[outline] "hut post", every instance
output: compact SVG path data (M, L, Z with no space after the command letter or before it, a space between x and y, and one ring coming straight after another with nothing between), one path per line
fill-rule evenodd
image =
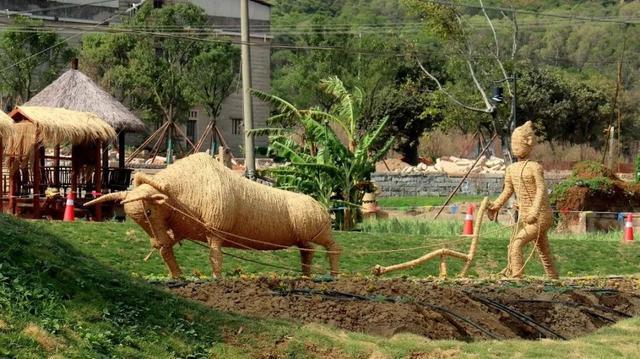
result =
M40 217L40 194L41 172L42 168L41 165L41 151L40 146L42 145L39 139L39 129L36 125L35 138L33 165L33 204L34 218L37 219Z
M95 188L94 199L102 195L102 167L105 163L101 163L101 159L104 160L101 155L103 145L102 141L97 141L96 146L95 160L96 162L94 177ZM99 203L95 208L95 217L96 221L102 221L102 207ZM107 158L107 164L108 162L108 156Z
M54 187L59 188L60 186L60 146L59 144L55 146L54 151L54 168L53 177Z
M119 165L118 165L120 169L124 169L125 167L125 130L121 129L118 135L118 156Z
M97 166L101 166L102 170L101 179L101 184L107 184L108 187L109 179L108 180L109 171L109 143L104 143L99 151L101 152L101 162L97 160L96 164ZM97 186L97 182L95 182L96 184Z
M15 198L17 190L16 187L16 180L15 175L16 175L13 171L15 161L15 157L11 156L8 161L7 167L8 165L9 181L9 194L8 192L9 201L8 205L11 214L16 215L16 200Z
M78 181L78 175L77 160L75 157L73 149L74 149L75 145L72 145L72 149L71 152L72 156L71 161L71 191L72 193L77 195Z

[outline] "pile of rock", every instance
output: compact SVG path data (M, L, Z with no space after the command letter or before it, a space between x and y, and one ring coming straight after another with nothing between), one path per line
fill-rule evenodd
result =
M428 165L421 163L416 166L408 166L401 170L392 171L399 173L442 173L451 176L462 176L468 172L471 168L471 174L504 174L506 167L504 160L493 156L488 158L484 155L472 169L474 160L450 156L437 159L435 165Z

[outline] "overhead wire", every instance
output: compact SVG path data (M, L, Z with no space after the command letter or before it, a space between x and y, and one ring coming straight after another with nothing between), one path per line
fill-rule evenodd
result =
M37 13L47 12L55 10L63 10L79 8L90 6L98 5L104 3L110 2L114 2L114 0L99 0L93 2L81 4L65 5L49 7L42 8L38 9L22 10L7 10L11 12L11 15L28 15L32 14Z

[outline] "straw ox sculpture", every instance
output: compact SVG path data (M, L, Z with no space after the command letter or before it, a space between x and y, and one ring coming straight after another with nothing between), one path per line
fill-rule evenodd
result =
M208 243L214 276L220 276L222 263L222 247L228 247L255 250L276 250L297 246L300 250L303 274L310 275L313 252L312 242L325 247L328 254L332 275L338 275L340 247L331 239L330 218L325 208L309 196L273 188L250 181L232 172L206 154L195 154L175 162L154 176L149 176L139 173L134 177L134 190L105 195L85 205L94 205L110 201L119 201L124 204L124 211L149 234L153 247L158 249L169 270L172 277L180 277L182 273L174 257L173 246L185 238Z

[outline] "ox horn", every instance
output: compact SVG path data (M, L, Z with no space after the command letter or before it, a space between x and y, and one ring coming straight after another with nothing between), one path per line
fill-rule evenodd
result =
M120 201L124 200L127 196L128 191L122 191L124 192L119 192L111 193L98 197L98 198L84 204L85 207L92 206L106 202L113 201Z
M124 204L136 201L145 200L143 199L151 198L156 190L154 187L145 183L137 187L133 190L129 192L125 199L122 200L121 203Z

